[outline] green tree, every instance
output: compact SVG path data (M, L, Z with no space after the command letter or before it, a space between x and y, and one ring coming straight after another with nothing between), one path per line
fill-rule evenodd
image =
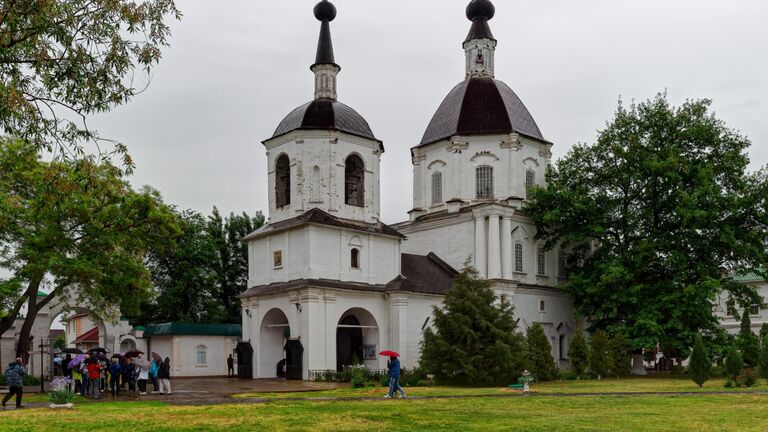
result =
M761 340L765 339L768 334L768 323L763 323L761 327L759 336Z
M746 269L768 268L768 190L765 171L747 173L749 140L729 128L709 111L710 101L689 101L678 108L671 107L664 94L654 99L626 108L620 104L615 116L599 134L595 145L577 145L547 173L547 189L535 188L526 209L537 225L537 238L544 240L547 249L560 248L568 252L569 279L563 288L572 295L577 312L588 319L593 328L623 333L632 349L653 348L659 342L665 353L675 357L687 355L696 333L716 331L720 324L712 309L712 299L723 291L742 304L751 304L757 299L755 290L722 274L736 274Z
M619 377L629 374L631 367L631 360L629 347L627 345L625 339L621 333L617 333L612 336L609 344L610 348L610 373L618 377Z
M759 356L758 361L758 373L761 378L768 380L768 334L761 339L761 343Z
M215 206L212 213L208 218L206 232L215 247L215 258L211 263L215 278L215 289L212 293L218 307L215 320L219 322L240 323L242 319L239 295L247 289L248 275L248 246L242 239L262 226L266 220L260 211L253 217L243 213L238 215L233 213L223 219Z
M697 334L695 340L695 342L690 355L689 372L692 380L701 387L702 387L705 382L709 380L711 371L712 363L701 336Z
M753 333L751 326L751 321L749 312L749 308L745 308L742 315L740 330L737 340L738 344L745 366L750 367L754 367L758 365L759 353L759 337Z
M525 368L524 353L524 337L517 332L512 306L504 297L500 299L496 297L488 282L480 279L476 270L467 266L457 277L443 300L443 307L434 307L433 329L429 328L425 331L421 347L421 366L442 383L462 385L505 385L515 382Z
M589 366L589 347L583 332L579 328L576 332L571 341L568 351L569 358L574 371L580 379Z
M741 373L744 365L742 356L734 343L730 349L726 357L725 362L725 371L727 378L733 381L736 381Z
M160 61L162 49L168 45L170 30L165 21L166 17L181 18L173 0L65 0L51 1L29 0L0 1L0 129L11 135L26 139L38 146L65 156L83 156L82 143L86 141L107 142L87 126L86 117L95 113L102 113L127 102L143 88L134 88L138 71L149 75L150 69ZM123 145L117 144L114 149L123 156L126 166L133 167Z
M56 349L62 350L66 348L66 340L64 336L58 336L54 339L53 343L53 347Z
M91 310L106 320L119 309L128 312L134 311L149 293L151 277L143 262L149 248L170 247L178 231L175 215L161 200L158 193L151 190L134 191L124 179L121 170L107 162L96 163L87 159L45 162L39 160L35 146L22 141L0 139L0 195L3 223L0 227L0 265L13 275L2 282L0 335L10 328L24 305L26 309L25 321L19 331L18 355L25 355L28 351L32 325L41 309L55 299L62 299L87 302ZM46 297L36 295L46 279L50 284L50 291Z
M550 381L555 378L557 369L552 356L552 348L542 326L538 323L534 323L528 328L526 336L526 342L527 360L529 369L537 379L539 381Z
M599 379L609 375L612 359L610 348L610 340L607 334L603 330L599 330L593 334L590 341L589 360L590 368L591 372L597 375Z

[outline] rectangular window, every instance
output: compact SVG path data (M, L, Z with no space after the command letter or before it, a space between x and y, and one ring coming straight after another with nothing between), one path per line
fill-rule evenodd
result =
M282 268L283 264L282 261L282 252L280 249L279 251L275 251L273 254L273 264L274 268Z
M760 303L756 304L752 304L750 307L750 315L757 316L755 315L760 315L760 311L763 303L764 301L762 297L760 299Z
M537 267L538 275L546 275L546 255L543 247L538 247L537 250Z
M527 170L526 173L526 190L529 195L531 191L535 185L535 171L531 170Z
M524 271L523 262L523 245L520 243L516 243L515 246L515 271L518 272L522 273Z
M476 197L480 199L494 198L493 171L493 167L487 166L481 166L476 169Z
M546 301L544 300L539 300L539 312L546 312Z
M206 348L204 347L197 347L196 353L196 357L197 365L206 365L207 363L207 357Z
M567 355L568 350L567 341L567 336L565 335L560 335L559 338L559 356L560 360L568 360Z
M432 173L432 204L439 204L443 202L442 186L442 173L438 172Z

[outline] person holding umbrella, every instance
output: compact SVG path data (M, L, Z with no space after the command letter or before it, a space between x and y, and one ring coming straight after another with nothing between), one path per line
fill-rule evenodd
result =
M96 400L100 398L101 366L96 358L92 358L87 361L87 368L89 387L89 394L92 400Z
M396 391L399 391L401 394L400 398L406 398L407 396L399 383L401 371L401 367L398 353L393 351L384 351L379 355L385 355L390 357L390 359L387 363L389 382L389 391L385 398L389 399L393 398Z
M111 365L109 367L110 385L111 392L113 396L117 396L119 394L120 386L120 379L123 372L122 368L118 362L120 356L113 356Z
M138 369L138 377L137 382L139 395L146 395L146 385L148 378L148 373L150 365L146 360L142 359L142 355L138 355L138 357L132 360Z

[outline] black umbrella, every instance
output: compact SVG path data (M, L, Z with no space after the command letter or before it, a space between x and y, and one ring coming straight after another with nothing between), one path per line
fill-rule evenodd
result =
M81 350L76 348L67 348L61 351L61 352L65 354L83 354L85 353Z
M122 359L123 357L123 356L119 354L115 354L110 358L115 359Z
M144 354L142 351L138 350L134 350L127 352L123 355L127 358L134 358L139 356L140 355Z
M88 352L89 355L99 355L106 356L107 354L107 350L103 348L92 348L94 349L90 349Z

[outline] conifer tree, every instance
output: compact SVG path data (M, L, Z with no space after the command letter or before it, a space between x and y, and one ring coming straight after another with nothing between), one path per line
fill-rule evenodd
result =
M762 338L761 345L758 362L758 373L761 378L768 380L768 334L765 334ZM762 328L766 328L766 324L764 324Z
M584 373L589 365L589 347L583 333L580 329L576 331L568 350L568 354L573 370L579 379Z
M744 365L742 355L738 350L735 344L731 346L731 347L726 357L725 362L725 370L727 378L733 381L736 381L742 370Z
M552 348L544 331L542 325L535 323L528 328L526 337L529 368L538 381L549 381L554 379L556 374L556 368L552 354Z
M708 353L705 347L700 334L696 334L695 341L690 357L689 372L692 380L701 387L710 377L712 363Z
M590 370L600 378L608 375L610 368L611 361L610 348L610 341L607 334L602 330L598 330L592 337L590 341L590 349L589 356Z
M738 337L738 342L744 364L747 367L754 367L758 365L759 349L759 339L753 332L751 326L751 321L749 313L749 309L748 307L743 310L740 331Z
M610 373L618 377L619 377L629 374L631 367L631 358L629 352L629 348L626 343L624 336L620 333L615 333L610 341Z
M425 331L421 349L421 366L440 383L462 385L505 385L515 383L526 366L524 359L524 337L518 333L513 315L513 306L504 298L498 300L487 281L481 280L476 270L468 265L456 276L453 286L446 294L442 308L433 308L433 329L429 328Z

